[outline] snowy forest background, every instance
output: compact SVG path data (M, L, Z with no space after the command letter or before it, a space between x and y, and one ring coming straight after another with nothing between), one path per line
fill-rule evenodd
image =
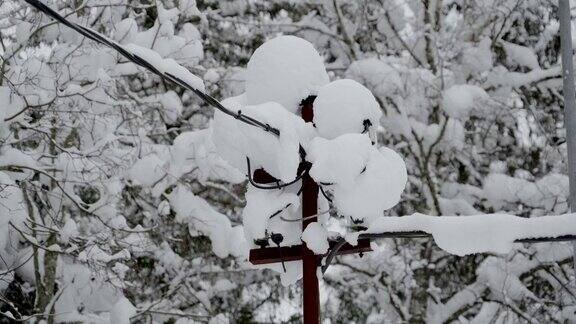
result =
M210 140L209 123L214 112L192 94L154 77L110 50L89 41L32 10L22 1L4 0L0 4L0 323L10 323L11 319L116 323L126 321L125 309L131 309L132 322L198 323L300 322L301 288L297 285L283 286L276 272L252 268L248 263L240 216L245 203L246 180L242 174L223 165ZM243 93L245 65L255 49L268 39L281 34L297 35L313 43L324 59L331 79L352 78L372 90L384 114L378 133L379 142L401 154L407 165L408 182L400 203L388 214L471 215L500 212L527 217L566 213L568 209L557 7L557 1L517 0L470 1L466 0L315 0L297 1L233 0L229 1L183 0L80 0L76 1L44 1L69 19L107 35L121 43L135 43L168 56L203 78L209 93L220 100ZM378 241L378 249L363 256L338 257L321 281L322 314L327 323L444 322L483 323L576 321L576 293L570 247L567 243L520 244L508 255L452 256L437 248L432 239L388 239ZM208 214L219 220L218 231L207 229L201 219Z

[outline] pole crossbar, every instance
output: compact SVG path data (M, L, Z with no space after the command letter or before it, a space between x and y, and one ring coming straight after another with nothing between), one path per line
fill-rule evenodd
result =
M401 231L397 232L363 233L358 235L358 245L351 245L342 237L329 242L329 252L323 255L318 255L319 259L325 257L326 259L322 268L322 272L325 272L336 256L341 255L360 253L373 251L370 247L370 241L373 240L387 238L402 238L406 239L429 238L433 235L423 231ZM250 250L249 261L253 264L263 264L302 260L302 245L295 246L285 246L277 248L263 248ZM535 243L558 242L576 242L576 235L563 235L556 237L532 237L522 238L514 240L515 243Z
M249 260L252 264L259 265L264 264L285 262L302 260L302 245L295 245L291 246L270 247L250 250ZM357 245L352 245L346 242L338 251L338 255L342 255L368 252L372 251L370 244L370 240L364 238L363 240L359 240ZM329 241L330 251L333 251L336 245L340 243L339 241ZM318 259L319 260L326 255L317 255Z

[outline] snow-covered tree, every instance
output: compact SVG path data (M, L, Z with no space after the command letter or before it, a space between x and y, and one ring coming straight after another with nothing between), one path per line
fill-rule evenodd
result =
M290 193L266 192L267 197L245 184L246 161L219 153L209 126L223 121L189 91L178 88L145 71L116 53L35 12L21 1L3 1L0 6L0 304L4 318L97 322L162 321L299 321L299 286L283 287L276 273L256 270L245 263L249 240L245 245L242 215L258 216L249 201L275 202L271 213L293 201ZM471 215L498 212L530 217L568 212L568 208L556 2L524 0L464 1L283 1L114 0L104 1L45 1L71 21L101 32L119 43L157 52L162 59L172 59L203 79L206 91L230 106L259 105L272 98L293 113L292 91L302 90L293 85L278 93L261 90L275 78L269 67L255 79L249 62L261 44L282 34L296 35L312 43L325 67L325 75L319 76L317 97L316 108L341 104L339 86L367 87L381 111L374 115L372 140L399 153L406 164L408 182L399 202L388 214ZM378 241L376 250L362 257L338 257L323 278L323 317L333 322L562 322L574 319L575 303L570 248L565 244L518 245L507 255L453 256L436 247L432 239L390 239ZM294 176L294 155L276 170L265 168L281 181ZM335 140L329 126L315 146L320 151ZM266 166L269 151L253 159L254 168ZM343 205L323 216L339 219ZM277 153L295 148L285 141L286 146L272 146ZM321 167L315 175L334 181ZM298 130L286 116L285 129Z
M392 214L405 215L417 212L435 215L468 215L501 211L526 217L567 212L567 184L563 127L557 10L556 2L517 1L468 2L464 1L365 1L359 2L327 1L288 5L284 2L244 4L240 1L207 4L213 11L207 15L211 26L204 32L227 44L207 54L243 63L253 48L251 41L254 37L268 38L277 33L295 34L311 41L324 57L331 78L351 78L368 87L375 96L383 110L380 142L399 151L407 163L409 179L402 201ZM369 254L362 259L341 258L324 279L332 293L325 305L329 317L336 320L406 321L411 320L444 321L459 320L496 321L538 319L544 321L560 321L571 314L573 299L569 284L573 279L569 266L570 250L566 245L544 244L520 247L504 257L486 256L453 257L438 250L431 241L395 239L383 242L382 252ZM231 75L242 78L242 73L234 68Z
M5 313L18 319L47 317L48 321L95 321L127 315L139 317L160 313L177 318L206 318L216 316L219 306L212 306L210 299L214 293L234 288L231 282L218 273L234 267L234 259L224 262L211 256L212 252L220 258L245 254L245 249L227 239L239 234L232 221L219 211L231 213L243 202L235 185L244 178L216 156L203 128L208 116L194 96L151 76L113 51L90 42L75 32L33 12L31 8L19 2L3 2L2 73L1 85L2 119L1 162L3 194L2 227L3 291L9 298L3 299ZM157 52L162 58L171 59L198 73L204 70L199 64L204 55L199 32L193 22L201 15L193 1L182 1L176 5L149 4L121 1L105 5L89 2L48 3L68 19L102 32L121 44L130 44Z

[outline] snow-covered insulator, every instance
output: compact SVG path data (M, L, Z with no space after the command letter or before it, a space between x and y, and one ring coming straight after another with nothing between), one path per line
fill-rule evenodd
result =
M372 147L365 171L358 175L352 185L346 186L334 186L334 204L338 211L345 215L351 215L355 218L365 220L364 224L368 224L375 218L383 215L384 211L393 207L399 202L407 181L407 172L405 164L402 158L395 152L385 147L378 149Z
M372 218L382 215L385 210L390 208L397 204L407 181L407 171L403 160L396 152L384 147L379 150L372 145L369 138L361 134L345 134L331 140L316 138L310 142L307 148L307 157L312 164L310 174L314 180L320 183L327 182L332 184L327 188L333 192L333 203L340 214L347 215L356 220L364 220L367 225Z
M300 202L298 195L285 189L281 190L262 190L249 185L246 195L246 200L247 204L242 213L243 225L246 238L250 242L254 242L258 246L257 240L268 239L268 233L280 233L287 237L285 231L281 228L284 226L290 227L291 232L295 224L281 221L280 217L297 213ZM292 240L289 244L295 244Z
M247 65L246 78L246 88L247 104L256 105L271 101L279 103L292 113L297 113L301 102L308 97L317 93L318 89L329 82L329 78L326 72L323 59L309 41L293 36L279 36L264 43L254 52Z
M314 103L314 123L321 137L332 139L344 134L353 133L364 133L369 132L372 138L375 139L375 126L379 125L379 121L382 115L379 105L371 91L356 81L348 79L342 79L329 83L320 89Z
M299 149L301 144L306 142L316 134L311 124L307 124L298 116L289 112L277 102L267 102L262 104L241 106L243 99L239 97L230 103L226 99L225 103L230 105L231 109L241 110L242 114L258 120L279 130L279 137L274 134L241 122L233 117L217 111L212 124L212 137L218 153L233 166L247 174L247 156L250 160L252 171L262 168L273 177L285 183L296 179L300 158Z

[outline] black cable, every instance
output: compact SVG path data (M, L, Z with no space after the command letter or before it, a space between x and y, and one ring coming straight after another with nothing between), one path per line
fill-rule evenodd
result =
M250 161L249 157L246 157L247 163L248 178L250 183L255 187L259 189L271 190L274 189L280 189L291 185L302 179L308 172L310 168L310 165L307 165L303 170L301 174L297 175L297 177L293 180L287 183L270 186L264 186L257 183L252 179L252 173L251 168Z
M293 204L292 203L288 203L287 205L273 213L269 218L270 219L271 219L287 209L289 207Z
M358 235L358 239L371 239L369 240L385 238L427 238L433 235L423 231L404 231L402 232L394 232L372 233L363 233ZM523 238L514 240L514 243L535 243L558 242L576 241L576 235L563 235L565 236L553 237L527 238ZM331 264L340 249L346 243L345 238L341 237L337 239L337 243L331 250L326 257L325 263L322 267L323 274Z
M322 186L319 186L320 190L322 194L325 198L327 200L330 202L332 202L332 199L328 197L328 196L325 192Z
M259 121L251 117L241 114L241 111L235 112L230 110L223 106L219 101L207 94L193 87L188 83L169 73L164 73L159 70L152 64L141 57L131 52L121 45L103 35L90 29L67 20L57 12L38 0L25 0L28 4L59 22L92 40L115 50L130 61L150 71L164 80L171 82L186 89L191 90L207 104L221 111L226 114L235 118L246 124L263 129L265 131L270 132L278 136L280 135L280 131L265 123Z
M280 245L283 240L283 235L279 233L272 233L271 236L271 240L277 245L278 249L279 256L281 260L282 266L282 267L285 274L287 272L286 268L285 263L282 256L282 248Z
M337 242L335 246L334 246L326 257L325 262L325 264L321 266L322 272L323 273L325 273L328 268L337 254L338 252L346 243L345 239L342 237L340 237Z

